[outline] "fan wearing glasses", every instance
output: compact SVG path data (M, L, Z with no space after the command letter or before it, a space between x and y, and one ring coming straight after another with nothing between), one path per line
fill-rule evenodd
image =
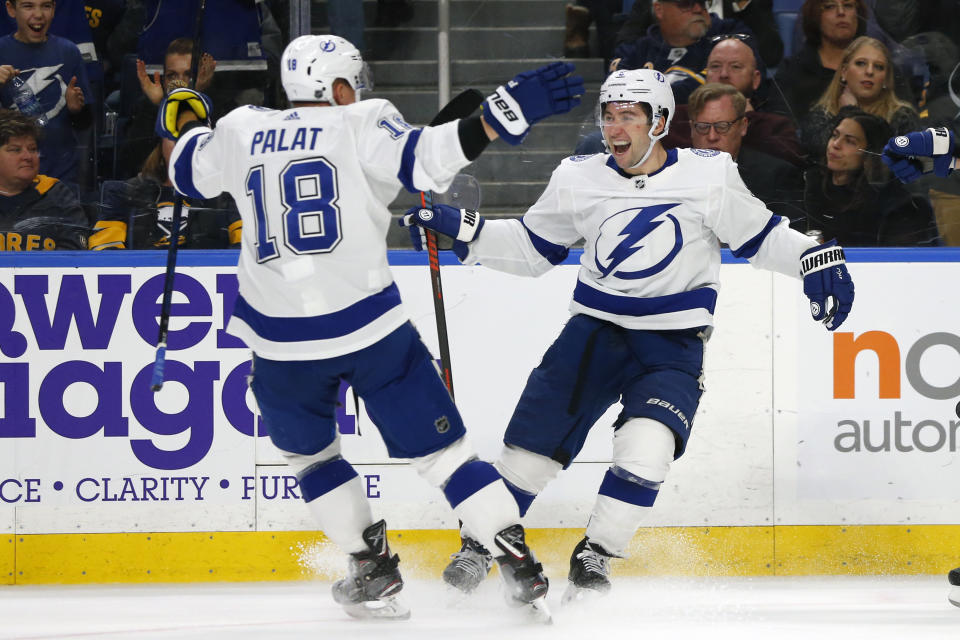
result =
M707 11L706 0L654 0L651 6L656 23L649 28L644 36L630 42L622 42L615 50L611 69L652 69L662 72L670 83L678 104L685 104L690 93L704 82L702 72L713 44L712 38L720 34L741 33L753 35L749 28L738 19L722 18Z
M752 148L788 162L802 170L807 166L807 159L799 140L797 130L790 119L775 110L783 103L767 96L771 92L758 67L758 59L751 45L752 38L743 34L726 34L714 37L717 41L707 61L706 76L707 83L718 83L731 86L736 89L746 98L745 119L750 123L743 140L743 146ZM690 118L686 105L678 105L674 126L664 140L665 147L688 147L692 145L689 126Z
M691 147L695 149L705 149L726 152L736 161L740 175L750 192L766 204L768 209L779 215L790 219L793 227L804 218L803 201L803 176L800 169L786 161L762 151L744 145L750 124L746 116L747 100L736 88L728 84L708 83L693 92L687 105L690 118Z
M784 46L773 13L773 0L708 0L705 5L708 12L722 18L735 18L747 26L757 37L757 48L765 66L776 67L783 58ZM616 44L633 41L645 35L648 29L654 22L650 1L642 0L634 3L623 25L617 33Z

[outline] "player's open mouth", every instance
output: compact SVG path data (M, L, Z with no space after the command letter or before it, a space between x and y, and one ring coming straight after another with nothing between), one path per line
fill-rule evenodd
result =
M617 142L613 142L613 150L614 154L620 155L626 153L629 148L630 148L631 144L630 142L619 143Z

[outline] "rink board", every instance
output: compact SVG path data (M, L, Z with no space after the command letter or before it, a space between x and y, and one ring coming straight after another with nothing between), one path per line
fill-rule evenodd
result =
M223 326L236 291L235 252L187 252L181 255L165 387L156 397L149 390L165 253L105 254L0 255L0 432L0 576L17 583L277 579L324 575L305 548L327 549L300 501L296 483L257 424L255 405L244 384L250 354ZM656 505L619 570L630 573L729 574L733 575L938 572L956 563L949 551L958 547L960 465L957 460L960 339L954 331L959 308L947 285L960 277L960 254L952 249L850 251L858 297L850 320L834 335L810 321L799 281L761 271L725 255L714 334L707 347L705 392L687 453L674 464ZM580 254L539 279L523 279L476 267L444 266L444 284L457 400L480 455L492 459L526 378L565 321ZM389 459L367 415L344 386L339 420L345 457L357 466L377 514L387 518L409 570L436 575L455 542L453 519L439 491L423 483L407 464ZM610 424L619 410L614 406L594 428L579 459L539 496L525 520L559 572L579 537L610 456ZM433 352L438 353L427 266L421 256L396 251L390 261L407 310ZM338 555L331 572L343 570Z

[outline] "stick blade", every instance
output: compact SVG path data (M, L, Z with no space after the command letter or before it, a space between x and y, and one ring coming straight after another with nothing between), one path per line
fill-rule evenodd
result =
M484 95L476 89L472 88L468 88L457 95L453 98L441 109L430 123L430 126L436 126L459 119L470 116L484 101Z

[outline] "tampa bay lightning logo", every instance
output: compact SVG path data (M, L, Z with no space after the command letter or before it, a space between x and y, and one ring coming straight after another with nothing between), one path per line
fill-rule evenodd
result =
M330 52L336 49L336 43L331 40L327 40L322 42L320 49L325 52Z
M679 222L675 216L666 212L680 204L671 203L644 207L626 209L613 214L601 223L595 246L595 263L603 278L611 274L617 278L631 280L649 277L665 269L682 248L683 239ZM670 249L663 229L655 239L647 237L665 223L673 226L673 241ZM630 260L639 252L646 247L641 260ZM652 265L643 268L631 270L630 265L640 266L649 264L654 261Z

